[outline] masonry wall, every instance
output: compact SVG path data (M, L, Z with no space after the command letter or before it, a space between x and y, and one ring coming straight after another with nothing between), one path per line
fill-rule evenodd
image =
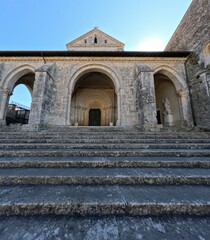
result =
M193 1L190 6L182 20L176 30L171 39L166 47L165 51L189 51L187 50L193 51L201 55L205 44L210 40L210 0L193 0Z
M193 0L193 1L174 34L168 44L165 50L168 51L192 51L191 55L186 63L186 70L187 74L193 112L195 125L201 128L210 129L210 95L209 91L210 87L209 80L210 70L209 51L206 52L207 44L210 43L210 0Z

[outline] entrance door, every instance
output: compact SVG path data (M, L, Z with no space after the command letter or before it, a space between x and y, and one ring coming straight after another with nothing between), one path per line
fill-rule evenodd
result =
M90 109L89 114L89 126L100 126L101 124L101 110L99 109Z

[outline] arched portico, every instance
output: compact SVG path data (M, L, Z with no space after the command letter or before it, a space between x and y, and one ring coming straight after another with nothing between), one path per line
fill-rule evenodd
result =
M184 79L183 80L184 76L181 78L174 69L167 67L163 66L156 69L154 74L155 88L156 99L157 113L157 119L159 124L167 125L171 126L176 125L180 125L184 124L191 125L192 123L192 119L190 103L189 95L186 83Z
M120 125L120 99L119 82L117 77L114 71L102 65L94 65L96 64L82 67L74 74L69 83L68 92L69 98L68 102L67 117L67 124L85 126L91 125L89 122L89 118L90 110L96 109L100 110L101 116L100 126Z
M2 86L0 94L1 95L0 112L0 120L1 122L5 122L6 118L8 103L9 103L9 99L12 94L15 87L21 84L23 84L26 86L30 93L32 95L35 78L34 68L32 66L28 65L23 65L14 69L6 75L2 82Z

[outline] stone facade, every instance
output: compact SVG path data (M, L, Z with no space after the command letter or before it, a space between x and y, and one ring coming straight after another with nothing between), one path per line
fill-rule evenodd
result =
M21 79L27 74L33 81L32 100L31 112L29 122L29 126L50 125L75 125L76 122L80 125L88 125L87 114L76 116L80 118L86 117L85 121L76 119L74 115L75 107L79 108L80 112L85 110L89 111L94 101L97 106L92 106L92 108L99 108L102 112L102 126L107 126L111 124L121 126L138 126L143 128L154 127L157 123L156 114L156 103L154 79L159 78L158 73L164 73L165 78L173 83L174 90L176 94L176 100L180 107L181 115L180 122L190 125L192 122L188 92L184 64L187 57L163 57L159 58L153 57L129 57L125 56L117 57L77 57L73 56L57 57L58 56L45 57L45 64L42 57L35 57L29 56L24 58L17 56L15 57L1 57L0 59L4 64L4 69L1 82L1 120L4 121L9 97L15 87L17 82L21 83ZM179 96L180 91L186 94L184 98ZM88 98L86 106L82 98ZM187 114L183 112L185 108L189 109ZM171 103L175 100L170 99ZM77 90L77 96L74 95ZM76 103L76 97L79 99ZM102 84L104 80L106 84Z
M209 90L210 78L208 59L210 51L207 43L209 27L206 23L209 17L209 11L201 11L204 7L203 1L194 0L168 45L165 52L123 52L124 44L98 29L94 29L75 40L67 44L68 51L58 52L0 52L0 123L5 125L8 101L15 87L20 84L25 84L33 96L28 126L23 128L35 129L48 126L90 126L94 125L109 126L138 127L145 130L153 130L161 127L186 126L196 125L205 128L210 128ZM192 28L187 27L194 16L195 22ZM197 20L205 28L198 27ZM186 39L180 39L185 32ZM169 52L172 50L179 50L179 52ZM205 4L209 4L209 0L205 0ZM170 109L166 108L166 101ZM193 50L194 52L186 51L182 50Z

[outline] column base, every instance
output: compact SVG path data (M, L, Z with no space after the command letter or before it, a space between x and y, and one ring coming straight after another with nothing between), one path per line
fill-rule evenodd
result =
M1 119L0 122L0 127L2 127L6 126L6 120Z
M146 131L153 131L151 132L156 131L157 132L161 130L162 129L162 125L157 124L155 123L156 124L148 123L143 125L143 130Z

